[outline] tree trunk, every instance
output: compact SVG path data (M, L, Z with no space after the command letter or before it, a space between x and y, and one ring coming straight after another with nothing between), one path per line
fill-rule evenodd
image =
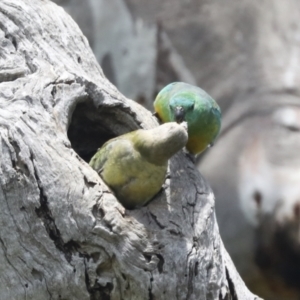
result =
M77 26L63 9L48 1L34 0L1 0L0 11L0 65L0 149L1 153L0 228L0 283L1 299L236 299L259 299L249 292L239 276L220 239L214 208L214 195L191 161L181 152L171 159L168 176L162 190L148 206L132 211L125 210L87 162L99 147L110 138L138 128L151 128L158 125L150 112L121 95L105 78L90 49L87 41Z

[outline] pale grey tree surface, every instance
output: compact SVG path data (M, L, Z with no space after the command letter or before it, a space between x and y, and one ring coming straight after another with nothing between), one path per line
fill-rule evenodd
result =
M90 0L56 0L72 15L87 37L108 79L117 85L121 92L151 109L153 97L149 97L169 82L176 81L193 82L184 74L193 72L198 84L216 99L222 108L223 132L212 149L205 152L199 167L213 188L216 198L216 210L221 236L239 272L251 290L267 299L276 300L298 300L300 271L299 248L299 201L300 197L299 146L300 123L299 104L299 44L299 0L280 1L224 0L193 0L187 1L165 0L112 0L108 1ZM118 23L111 27L116 21L106 17L109 10L118 10ZM157 23L157 42L148 43L154 40L147 28L154 28ZM122 26L126 24L142 24L145 30L136 32L134 26ZM120 31L112 29L116 27L127 30L126 39L120 37ZM129 46L123 55L121 43L125 41ZM156 65L153 69L154 57L145 52L156 52ZM107 52L95 45L111 45ZM133 74L138 74L138 79L144 84L136 84ZM149 69L142 78L140 70ZM123 76L120 72L129 73L131 68L131 76ZM124 80L121 84L113 73ZM171 43L164 43L166 35ZM152 93L146 92L154 88ZM135 55L141 55L141 60Z
M105 78L85 38L76 25L63 9L46 0L1 0L0 4L0 151L1 155L0 198L0 285L1 299L231 299L239 300L259 299L249 292L239 276L221 241L215 216L213 192L192 163L182 151L171 160L168 176L162 190L148 206L134 211L126 211L87 162L101 144L110 138L138 128L151 128L158 125L150 112L121 95Z

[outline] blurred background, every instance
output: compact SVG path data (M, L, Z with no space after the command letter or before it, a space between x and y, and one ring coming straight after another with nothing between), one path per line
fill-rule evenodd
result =
M88 0L56 0L75 20L87 38L106 76L124 94L153 111L152 104L158 91L169 82L182 81L200 86L216 99L222 109L223 119L222 131L214 147L205 152L197 161L200 172L208 179L216 196L216 212L222 238L238 270L249 288L255 293L268 300L300 300L300 91L300 0L275 1L271 0Z

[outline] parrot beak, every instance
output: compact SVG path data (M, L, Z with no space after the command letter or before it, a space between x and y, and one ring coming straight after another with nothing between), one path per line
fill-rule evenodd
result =
M174 116L177 123L180 123L184 121L185 113L185 109L184 111L183 107L179 106L177 106L174 111Z

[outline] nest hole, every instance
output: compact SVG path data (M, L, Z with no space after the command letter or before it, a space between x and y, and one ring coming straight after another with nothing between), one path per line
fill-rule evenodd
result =
M130 115L120 106L104 106L100 105L97 107L93 102L91 98L86 101L81 103L78 103L73 112L68 131L68 137L71 143L72 147L81 158L87 162L89 162L92 157L104 143L113 138L139 128Z

